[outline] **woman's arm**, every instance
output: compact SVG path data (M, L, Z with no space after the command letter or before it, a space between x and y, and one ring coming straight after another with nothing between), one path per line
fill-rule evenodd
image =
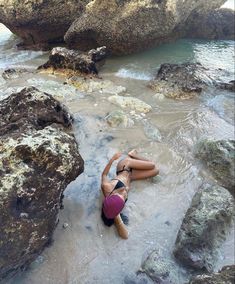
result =
M128 236L129 234L126 228L126 227L123 222L121 218L120 213L118 216L114 218L115 227L117 228L118 233L120 237L124 239L128 239Z
M112 158L109 161L105 167L102 173L101 178L101 187L104 194L105 196L107 191L105 188L109 189L109 178L108 180L107 176L109 172L113 162L118 159L120 158L121 154L121 153L117 152L119 153L114 154Z

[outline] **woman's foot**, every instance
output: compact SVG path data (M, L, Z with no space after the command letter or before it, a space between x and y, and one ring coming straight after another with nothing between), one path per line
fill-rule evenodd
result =
M135 157L137 154L138 153L136 149L132 149L129 153L128 151L128 156L133 157Z

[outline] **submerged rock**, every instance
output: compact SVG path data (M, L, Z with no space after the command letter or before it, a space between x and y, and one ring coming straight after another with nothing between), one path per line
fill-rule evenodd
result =
M22 75L28 72L26 69L19 69L9 68L11 69L7 69L2 73L2 77L6 80L14 79L18 78Z
M134 125L134 121L127 115L121 110L116 110L107 115L105 119L106 119L107 123L112 127L126 127L124 128L130 127Z
M231 9L220 8L222 9L213 10L208 13L200 13L196 12L191 16L187 22L186 27L186 37L191 38L216 39L215 40L221 39L228 40L234 40L235 38L234 20L235 16L235 11Z
M220 83L216 85L221 89L222 89L230 91L235 92L235 80L231 80L230 82L226 83Z
M51 68L56 70L59 69L67 69L87 74L98 74L99 67L103 64L104 60L107 56L106 47L98 47L96 50L90 50L87 54L74 50L70 50L66 48L60 47L53 48L50 54L49 59L46 63L39 67L38 69L46 69Z
M77 143L74 136L71 132L72 117L64 107L50 95L39 91L35 88L30 87L12 95L6 99L0 102L0 224L1 228L0 241L0 280L8 275L14 274L18 269L22 269L31 263L41 252L50 239L58 221L57 216L62 200L62 194L67 185L83 171L83 161L79 153Z
M120 106L121 107L127 109L133 110L144 113L151 111L152 107L146 103L141 100L134 97L127 97L115 95L116 96L110 96L108 99L110 102Z
M205 274L194 277L193 277L189 283L190 284L234 284L235 282L235 265L231 265L227 266L224 266L219 272L211 274Z
M226 0L215 0L211 1L197 0L179 0L175 1L163 0L159 1L145 0L141 1L133 0L124 1L118 0L94 0L87 5L84 13L75 20L65 35L65 40L70 47L87 50L102 45L106 45L108 49L117 54L131 53L151 47L180 37L183 32L179 31L179 27L185 29L184 24L191 15L196 12L209 11L220 7Z
M186 99L194 97L196 95L200 94L205 87L213 81L206 73L206 69L199 63L184 63L182 64L162 64L159 70L155 79L150 82L149 86L154 90L162 94L169 98L180 99Z
M195 153L196 157L203 161L207 166L214 176L219 182L223 186L227 188L234 194L235 182L235 140L218 140L216 141L208 139L201 140L196 146Z
M192 201L191 206L186 213L180 229L175 243L174 254L177 259L181 261L184 265L189 266L197 270L205 270L211 272L216 261L218 250L222 243L224 241L232 223L234 212L234 200L232 196L225 188L217 186L206 185L195 194Z
M182 283L179 278L178 275L178 271L177 266L174 262L174 261L169 259L165 257L160 256L160 254L158 250L153 250L147 258L143 263L141 267L140 272L146 273L154 282L155 283L160 283L165 284L163 283L174 284L178 284Z
M155 127L152 123L145 119L142 120L142 121L144 128L144 132L146 136L147 137L153 141L160 142L161 142L162 138L160 131Z
M74 86L79 90L88 93L98 92L102 94L111 94L116 95L121 94L126 92L126 88L122 86L118 85L115 85L112 81L93 78L92 79L86 78L85 79L77 76L73 76L65 81L65 82Z
M88 0L72 0L68 1L60 0L52 0L48 1L38 0L25 1L17 0L0 0L0 16L1 22L5 25L15 34L22 38L24 42L24 45L34 45L38 43L51 43L61 41L63 41L63 36L73 21L82 13L84 5L90 1Z

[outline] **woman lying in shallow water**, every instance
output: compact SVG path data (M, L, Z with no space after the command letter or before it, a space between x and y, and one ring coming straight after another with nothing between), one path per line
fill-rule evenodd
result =
M107 226L115 225L119 234L122 238L127 239L128 237L128 232L121 218L120 213L124 207L126 200L127 202L128 195L130 188L130 182L134 180L140 180L151 177L156 176L159 172L154 162L141 157L138 155L136 150L133 150L128 153L127 157L119 161L117 165L116 172L116 178L109 180L107 176L109 172L113 162L121 157L122 153L116 153L110 160L106 166L102 174L101 187L105 198L104 199L102 209L102 214L101 216L104 222Z

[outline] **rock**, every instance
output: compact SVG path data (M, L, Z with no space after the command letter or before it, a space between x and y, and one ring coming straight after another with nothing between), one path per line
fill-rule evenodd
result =
M12 95L0 102L0 224L1 228L0 241L0 280L9 275L13 275L19 269L25 268L41 253L43 249L52 238L52 234L58 222L57 217L63 195L62 194L67 185L83 171L83 161L78 151L78 145L71 131L72 118L64 106L57 101L50 95L41 92L35 88L30 87Z
M222 268L219 272L211 274L205 274L194 277L193 277L189 283L190 284L234 284L235 282L235 265L229 265L231 266L226 266Z
M234 194L235 180L235 140L216 140L204 139L199 141L195 148L195 153L196 157L203 161L220 184L230 190L232 194Z
M94 78L90 79L85 79L77 76L73 76L67 80L65 81L69 84L71 84L81 91L88 93L98 92L102 94L110 94L117 95L126 92L126 88L122 86L116 85L111 81L107 80L103 80Z
M167 64L162 64L159 70L155 79L150 82L149 86L154 90L164 95L169 98L180 99L186 99L194 97L196 95L200 94L205 87L213 81L206 73L206 69L199 63L168 64Z
M106 116L105 118L108 124L112 127L126 127L124 128L130 127L134 125L134 121L127 116L122 110L115 110Z
M55 43L62 42L65 33L73 21L82 13L84 5L86 5L90 0L72 0L68 1L60 0L53 0L49 1L39 0L24 1L18 0L0 0L0 16L1 22L15 34L22 38L24 42L24 45L34 45L40 43Z
M99 65L105 59L107 55L106 51L106 47L100 47L95 50L90 51L86 54L75 50L70 50L66 48L61 47L53 48L50 54L49 59L46 63L38 67L38 70L51 68L56 70L59 69L67 69L87 74L98 74Z
M133 110L144 113L151 111L152 107L146 103L134 97L127 97L115 95L116 96L111 96L107 99L112 103L118 105L123 108L128 108L129 110Z
M188 209L184 218L175 243L174 253L175 257L185 265L193 268L196 270L203 270L211 272L216 261L218 250L224 240L230 228L234 214L234 200L231 194L227 190L222 187L209 185L205 185L194 195L190 208Z
M230 91L235 92L235 80L233 80L227 83L220 83L216 85L221 89L227 90Z
M124 278L124 279L122 283L125 284L153 284L154 282L144 274L142 273L137 274L131 273L127 275Z
M196 12L209 11L220 7L226 0L215 0L211 1L197 0L175 0L177 1L161 0L156 1L148 0L141 1L133 0L124 1L120 0L94 0L87 5L84 13L75 20L65 35L65 40L68 45L73 48L83 49L87 50L99 46L104 45L115 54L131 53L148 48L171 40L181 36L181 32L178 31L178 27L185 29L184 24L191 15Z
M63 228L66 229L70 226L69 225L68 223L63 223Z
M17 69L11 68L6 70L2 73L2 77L6 80L19 78L22 75L28 72L26 69Z
M213 39L218 40L218 39L231 40L235 39L234 29L234 25L235 11L230 9L222 8L224 9L219 9L200 14L196 12L190 17L186 24L186 37L193 38Z
M153 141L160 142L161 142L162 138L160 131L155 127L152 123L145 119L143 119L142 122L144 127L144 131L146 136Z
M143 272L147 274L154 282L154 283L171 284L169 283L176 284L180 284L178 277L178 273L176 265L173 260L161 256L158 250L153 250L147 258L143 263L141 267L140 272Z

